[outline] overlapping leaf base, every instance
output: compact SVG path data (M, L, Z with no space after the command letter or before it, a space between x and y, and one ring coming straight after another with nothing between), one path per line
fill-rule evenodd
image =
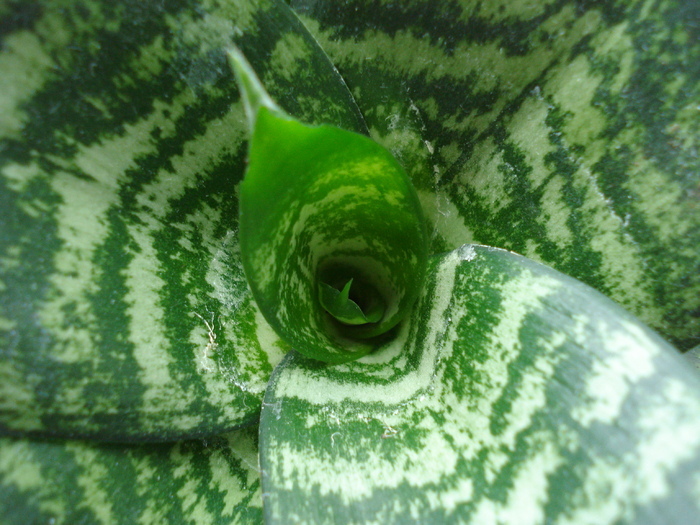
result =
M699 343L700 44L697 0L578 1L469 1L295 0L307 29L282 0L22 1L0 2L0 432L26 436L0 438L0 523L224 523L262 520L261 497L270 522L462 521L532 523L699 523L698 381L672 352L627 315L578 283L512 255L476 247L437 260L420 307L392 347L359 363L329 369L291 356L278 371L263 415L264 493L257 482L254 429L193 442L131 446L73 440L77 435L106 440L168 440L218 434L257 418L268 376L286 351L253 304L241 270L237 232L237 186L245 165L243 112L225 53L232 41L240 47L272 96L291 116L366 133L386 144L410 174L432 223L434 253L474 241L504 247L553 265L609 295L684 349ZM67 437L64 441L41 441L45 434Z
M321 367L292 353L275 372L265 400L261 425L261 460L266 518L273 523L597 523L695 523L700 510L697 485L688 480L700 467L700 379L675 350L608 299L577 281L507 251L468 245L433 260L427 288L411 319L395 342L376 355L339 367Z

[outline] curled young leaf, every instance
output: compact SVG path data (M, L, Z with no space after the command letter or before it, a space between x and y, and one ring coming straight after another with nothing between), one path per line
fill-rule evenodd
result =
M279 335L301 353L318 360L335 363L356 359L376 347L378 339L397 325L408 313L421 288L427 264L427 239L423 215L415 190L404 171L388 151L367 137L328 125L310 126L297 122L282 112L267 95L240 52L232 50L231 57L251 125L248 168L240 189L240 242L243 265L253 294L264 316Z

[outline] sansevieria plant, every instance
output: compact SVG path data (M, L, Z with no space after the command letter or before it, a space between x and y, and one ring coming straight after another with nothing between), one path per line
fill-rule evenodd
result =
M196 1L6 0L0 8L0 524L243 523L416 523L535 524L700 523L700 375L683 353L700 345L700 3L696 1L396 1L254 0Z

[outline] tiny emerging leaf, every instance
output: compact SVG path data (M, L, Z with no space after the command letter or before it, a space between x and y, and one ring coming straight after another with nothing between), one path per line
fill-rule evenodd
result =
M337 320L348 325L358 325L370 323L374 323L380 320L384 312L382 305L376 302L368 306L366 312L354 301L350 297L350 290L354 279L350 279L340 291L333 287L325 283L320 283L319 299L324 309Z

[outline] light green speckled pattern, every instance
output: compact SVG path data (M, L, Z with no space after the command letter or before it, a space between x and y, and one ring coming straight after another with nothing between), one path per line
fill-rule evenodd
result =
M51 524L60 525L143 525L188 523L205 525L222 524L257 524L262 522L262 503L257 454L257 432L254 426L203 441L185 441L172 444L126 445L97 444L78 441L54 442L29 441L24 439L0 438L0 522L4 525Z
M700 213L699 202L700 174L700 39L697 32L698 0L650 0L591 2L561 0L534 2L459 2L350 0L341 6L331 1L294 0L292 4L338 68L359 104L373 137L393 151L414 181L433 225L435 250L447 250L471 241L506 248L546 263L589 284L623 305L684 350L697 345L700 337Z
M248 169L240 188L240 245L245 272L257 303L270 323L285 341L307 356L329 362L341 362L359 357L375 347L369 340L391 330L409 311L421 287L427 259L427 243L424 220L415 190L402 169L386 150L367 137L329 126L311 127L276 115L263 107L258 113L250 148ZM360 296L378 301L383 305L383 316L376 322L351 327L334 320L322 307L318 299L321 282L341 289L352 278Z
M13 3L4 14L0 67L0 425L5 431L98 436L107 439L165 439L218 432L255 419L270 371L288 349L273 333L252 300L242 270L237 238L237 185L243 174L246 130L243 112L224 50L235 40L249 55L269 89L287 110L310 122L329 121L350 129L363 129L361 117L340 77L288 8L278 1L231 1L154 3L82 1Z
M397 340L378 353L338 367L320 367L292 353L276 371L265 399L261 424L261 459L266 517L270 523L598 523L698 523L699 504L696 472L700 469L700 378L670 346L611 301L586 286L541 265L503 250L470 245L431 260L427 289Z

